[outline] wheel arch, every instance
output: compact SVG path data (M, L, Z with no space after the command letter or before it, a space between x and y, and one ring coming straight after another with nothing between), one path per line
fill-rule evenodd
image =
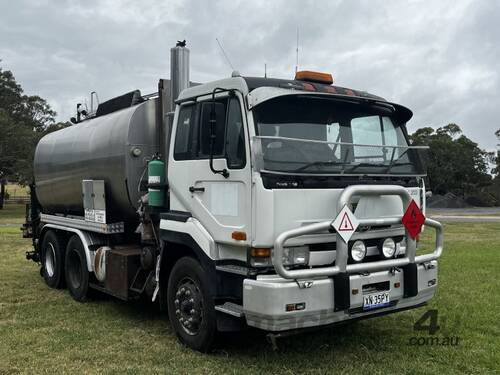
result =
M167 310L167 298L166 294L169 278L173 267L176 262L183 257L188 256L192 257L198 261L205 272L210 281L208 285L210 295L214 297L217 295L217 282L215 260L211 255L215 253L215 243L213 239L195 219L191 218L185 222L166 220L161 220L160 230L161 248L159 282L160 286L160 306L162 310Z
M94 253L91 249L92 246L102 244L103 242L102 237L95 234L78 229L54 224L45 224L42 229L40 233L41 240L45 234L48 230L53 229L71 234L76 234L80 239L84 248L86 257L87 268L90 273L94 271L93 267Z

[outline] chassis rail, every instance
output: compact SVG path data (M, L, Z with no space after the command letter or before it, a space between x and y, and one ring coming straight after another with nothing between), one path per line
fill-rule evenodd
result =
M290 270L286 269L283 264L283 252L286 241L292 238L324 231L330 228L331 221L316 223L281 233L275 241L272 256L273 265L278 275L286 279L299 279L330 276L346 273L368 272L396 267L403 267L411 263L418 264L429 262L440 257L442 253L444 239L442 225L434 220L426 218L425 225L434 228L436 232L436 246L433 253L416 256L416 241L410 237L407 230L405 230L406 244L405 258L401 258L356 264L347 264L348 258L348 245L337 235L336 248L337 253L335 266L314 268L310 269ZM391 195L400 197L405 211L412 199L407 190L401 186L385 185L352 185L343 191L337 202L337 213L350 201L353 196L370 196ZM401 224L402 215L396 217L376 219L359 219L359 226L384 225L390 225Z
M65 226L82 230L86 230L92 232L104 234L113 234L124 233L124 222L110 223L99 223L95 222L87 221L82 218L70 217L56 215L40 214L40 219L42 223L52 224L56 225Z

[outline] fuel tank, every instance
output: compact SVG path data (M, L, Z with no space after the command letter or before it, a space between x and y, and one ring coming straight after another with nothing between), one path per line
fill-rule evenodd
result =
M37 146L34 161L34 172L37 197L44 213L59 213L83 216L82 179L105 180L106 206L108 218L117 221L135 221L135 212L138 206L138 200L146 191L140 191L141 180L147 181L147 162L158 150L158 141L156 131L156 99L150 99L140 104L82 122L49 134L42 138Z

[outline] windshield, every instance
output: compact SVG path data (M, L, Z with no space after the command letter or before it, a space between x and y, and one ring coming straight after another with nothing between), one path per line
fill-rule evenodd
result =
M401 125L394 118L392 108L379 105L368 105L313 96L295 95L268 100L253 109L257 135L255 142L262 159L260 168L267 171L295 173L311 173L377 174L424 175L425 171L420 154L422 147L409 147Z

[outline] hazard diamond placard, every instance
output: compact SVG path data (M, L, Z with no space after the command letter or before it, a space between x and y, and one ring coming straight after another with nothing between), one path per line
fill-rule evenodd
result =
M402 218L402 223L406 229L411 238L415 239L421 231L422 227L425 222L425 217L420 209L414 200L412 200Z
M331 225L335 230L341 237L347 243L354 233L359 225L359 222L354 215L347 205L342 208L342 209L339 213L336 218L331 224Z

